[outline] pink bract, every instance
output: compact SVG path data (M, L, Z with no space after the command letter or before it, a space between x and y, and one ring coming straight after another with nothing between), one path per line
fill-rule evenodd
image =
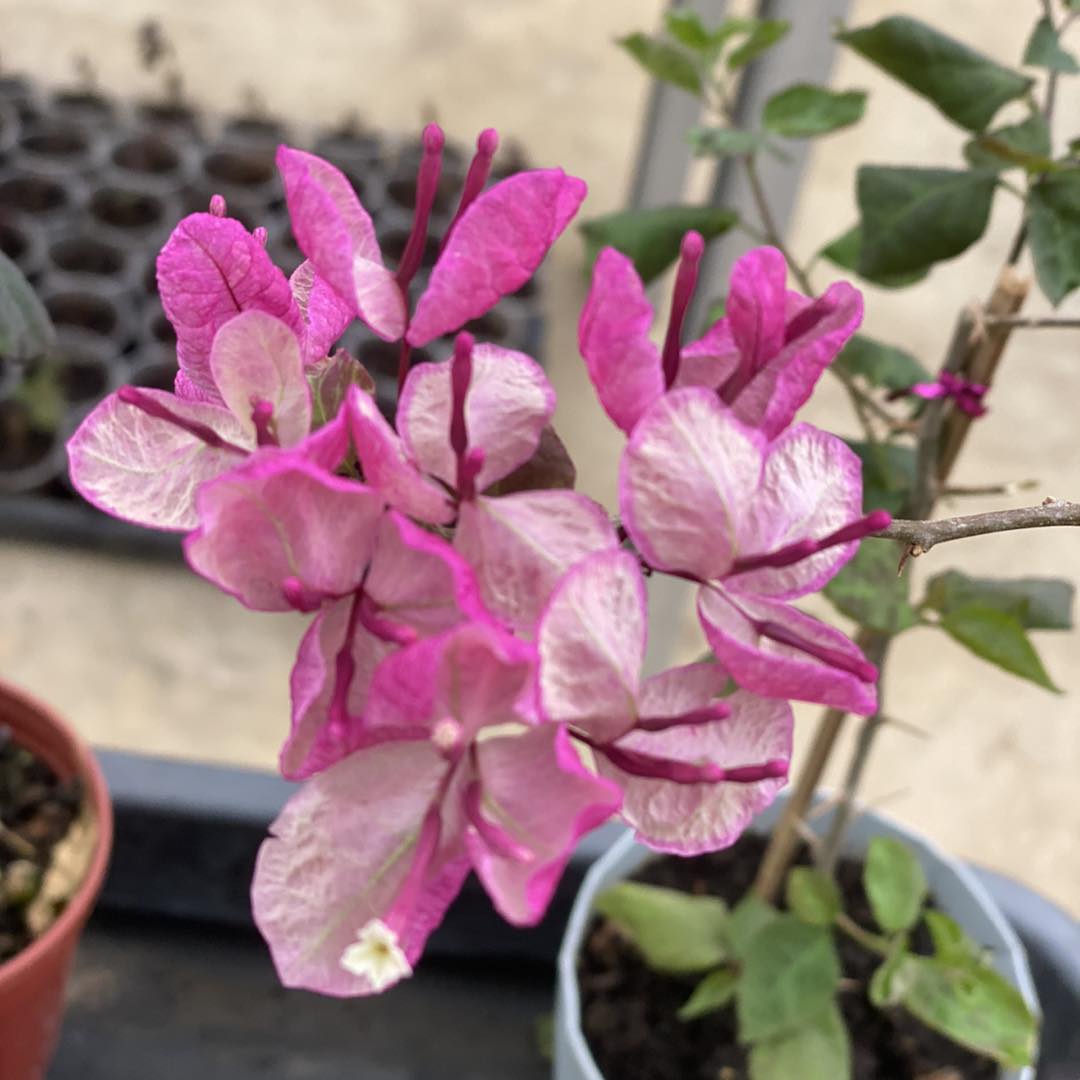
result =
M861 520L861 471L857 458L839 439L802 423L769 444L757 428L748 427L707 388L685 388L668 392L637 422L620 466L620 511L628 533L649 564L690 577L702 584L699 612L704 630L719 659L739 685L763 695L815 701L868 714L874 710L876 672L845 637L782 603L820 588L855 554L857 538L883 526L873 516Z
M421 529L391 510L380 519L374 550L358 592L322 610L306 634L292 673L292 729L280 756L281 770L288 779L301 779L327 767L373 738L373 724L366 715L368 695L377 667L405 639L435 636L462 622L487 618L471 568L446 541ZM358 616L353 605L366 604L367 626ZM381 638L371 628L382 629Z
M484 622L471 622L395 653L382 662L371 687L368 713L384 741L365 746L311 780L285 808L260 852L253 889L254 912L285 984L342 996L377 992L410 973L426 938L459 887L470 860L499 908L512 922L532 923L542 917L564 863L581 834L604 821L619 806L620 794L613 783L585 771L561 727L530 727L531 691L535 659L532 649ZM387 971L362 945L374 934L394 959Z
M720 395L741 419L773 438L792 422L796 412L807 400L820 375L859 326L863 305L858 291L843 282L833 284L818 301L786 290L786 264L781 253L765 246L743 255L732 270L727 314L700 339L683 347L672 387L705 385ZM643 414L665 391L660 352L647 336L655 314L631 261L613 249L604 249L594 265L592 286L579 325L579 346L602 405L615 423L628 434Z
M524 286L576 212L587 191L583 182L556 169L527 171L505 179L481 194L469 193L471 200L457 219L410 319L403 287L384 263L370 218L345 176L334 166L312 154L282 146L277 157L294 232L301 250L349 309L385 341L405 340L415 348L456 330L489 310L504 296ZM432 126L425 134L425 153L437 178L442 132ZM417 207L424 219L431 208Z

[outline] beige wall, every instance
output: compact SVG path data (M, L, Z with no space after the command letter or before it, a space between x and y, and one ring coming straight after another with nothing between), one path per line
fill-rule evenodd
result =
M181 58L188 90L197 103L218 111L237 106L253 85L268 107L301 125L338 118L354 107L372 124L395 131L414 127L432 108L454 136L467 139L488 123L521 140L539 164L560 164L590 181L589 214L616 207L625 192L646 84L610 41L616 34L649 25L662 5L656 0L455 0L309 0L304 5L273 0L188 0L183 5L145 0L0 0L0 59L7 68L31 69L49 83L70 81L73 56L91 54L102 86L119 94L145 94L157 85L134 63L133 28L149 14L162 18ZM301 622L247 613L182 570L0 543L0 672L51 699L101 743L225 761L270 764L287 720L286 674ZM886 730L867 790L872 799L892 794L887 807L957 851L1016 873L1080 913L1080 634L1042 634L1037 645L1067 695L1057 698L972 660L943 636L921 629L906 635L897 648L886 687L890 711L930 731L927 741ZM1040 486L1014 503L1052 496L1080 498L1080 442L1075 419L1080 393L1080 338L1042 331L1014 341L988 417L979 423L956 479L967 484L1037 478ZM857 162L959 164L962 136L928 106L847 53L838 60L833 83L872 91L866 122L817 144L792 232L792 248L805 256L853 222L853 175ZM935 363L959 305L987 293L1015 226L1015 200L1001 193L987 241L910 291L867 291L869 330ZM592 402L574 344L574 323L582 295L578 240L568 236L551 259L549 282L553 328L549 356L560 395L563 433L583 463L583 486L602 500L612 499L611 472L620 444ZM1036 3L977 0L865 0L853 4L852 23L868 22L897 11L920 15L1008 62L1018 59ZM914 568L917 577L956 565L977 573L1046 573L1080 578L1080 537L1060 530L981 539L936 551ZM829 427L850 428L836 389L827 383L809 415ZM951 512L975 512L1009 500L966 500ZM812 729L815 709L800 709L800 745ZM1062 94L1059 116L1076 116L1078 96Z

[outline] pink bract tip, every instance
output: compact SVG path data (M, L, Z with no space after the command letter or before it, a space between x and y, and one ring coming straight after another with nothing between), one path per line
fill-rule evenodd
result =
M219 194L212 194L209 204L209 213L216 217L225 217L227 213L227 206L225 198Z
M279 445L273 429L273 406L270 401L263 399L252 402L251 418L256 431L257 445L262 446Z
M681 242L680 251L682 258L696 262L702 257L705 246L705 242L701 234L696 231L691 230L685 234Z
M266 228L261 226L255 228L252 233L253 237L261 246L265 247L267 243L268 233Z
M443 131L438 124L432 123L427 125L424 129L422 137L422 143L425 154L434 154L441 153L445 144L445 136Z
M888 511L882 510L875 510L866 517L865 522L867 529L871 532L880 532L889 526L893 520L891 515Z
M499 139L497 131L491 127L481 132L478 137L476 145L478 154L486 158L492 158L497 150L499 143Z

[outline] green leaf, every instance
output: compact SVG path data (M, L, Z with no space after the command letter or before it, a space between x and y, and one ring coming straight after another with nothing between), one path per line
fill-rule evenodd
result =
M906 935L898 935L894 940L889 953L884 962L877 968L872 976L868 989L868 996L875 1006L882 1008L898 1004L906 991L909 980L905 981L907 973L905 962L908 956Z
M844 1080L851 1075L850 1044L846 1026L835 1001L831 1001L799 1027L786 1035L756 1043L751 1049L749 1063L751 1080Z
M712 45L712 39L697 13L686 8L674 8L665 14L665 27L668 33L682 45L697 51L707 51Z
M918 618L909 601L909 577L898 575L899 555L897 545L884 541L869 539L860 543L856 556L824 587L824 594L839 611L864 627L891 635L898 634L918 624Z
M827 929L805 923L793 915L785 914L777 917L753 936L742 959L742 974L735 994L740 1042L751 1043L789 1033L806 1023L833 999L840 977L840 970L832 935Z
M1038 1024L1018 991L990 966L972 963L958 964L939 959L907 955L898 976L903 988L901 1001L905 1008L925 1024L965 1047L993 1058L1006 1067L1020 1068L1032 1063L1037 1045Z
M623 211L590 220L580 227L587 243L587 265L591 266L600 248L610 245L615 247L633 260L638 273L646 283L654 279L677 259L683 235L690 229L698 231L707 240L720 236L738 223L738 216L732 211L705 206L673 206L651 209Z
M338 351L306 367L306 375L311 391L314 428L321 427L337 416L350 387L355 384L363 392L374 397L376 388L374 379L360 361L343 350Z
M790 24L787 20L767 19L763 20L749 20L746 25L752 26L745 41L730 53L727 59L727 68L734 70L744 66L779 42L789 32Z
M861 217L862 239L856 271L869 278L920 271L934 263L957 256L979 239L986 229L998 177L993 170L955 170L897 167L861 166L857 178L857 198Z
M828 259L836 265L853 273L858 273L872 283L887 288L902 288L923 280L929 272L927 268L901 274L889 274L870 277L857 269L862 245L862 229L860 225L855 225L820 251L820 255Z
M813 925L830 926L842 908L840 893L833 879L820 870L808 867L795 867L788 874L786 885L786 900L788 908L800 919Z
M916 358L906 351L857 333L852 337L834 362L834 366L865 379L872 386L890 390L904 390L916 383L930 381L931 375Z
M864 886L878 925L888 933L909 930L918 920L927 891L926 879L918 860L906 845L895 839L876 836L869 844L863 877Z
M939 624L951 637L976 655L1007 671L1056 693L1062 693L1051 680L1034 648L1031 644L1019 619L1008 613L984 604L972 603L956 609L943 616Z
M1068 74L1074 74L1080 71L1080 66L1072 55L1061 46L1058 34L1049 18L1044 16L1036 24L1026 46L1022 62L1026 65L1036 66Z
M696 156L706 156L720 159L753 153L764 145L765 139L758 133L731 128L695 128L690 130L688 137Z
M59 367L54 357L46 357L29 369L14 392L13 397L24 406L31 426L39 431L52 432L57 430L65 414L66 405L59 378Z
M1048 578L987 579L971 577L959 571L951 570L934 576L927 583L924 604L944 615L972 604L993 608L1013 616L1026 629L1068 630L1073 628L1072 611L1076 587L1066 579Z
M1003 126L971 140L964 146L964 155L971 165L980 168L991 168L1000 171L1011 166L1021 166L1030 172L1036 173L1054 170L1057 166L1050 156L1052 151L1049 130L1044 117L1039 113L1032 113L1029 117L1019 123Z
M949 963L964 965L982 962L983 952L982 948L966 934L957 922L942 912L931 909L924 912L924 920L931 935L936 958Z
M698 1018L726 1006L734 997L738 979L737 971L728 967L722 967L708 974L697 985L689 998L678 1011L677 1015L680 1020L687 1021Z
M553 1013L549 1012L536 1016L533 1026L533 1034L535 1049L543 1060L550 1062L554 1061L555 1038L555 1025Z
M868 513L875 509L885 509L894 514L900 511L914 482L916 463L916 456L913 448L889 443L871 443L864 441L848 440L848 444L859 457L863 466L863 510Z
M726 296L722 296L710 303L704 319L705 326L710 327L720 320L726 317L726 306L727 300Z
M763 114L763 125L779 135L792 138L803 138L827 133L858 122L863 117L867 94L862 91L835 92L823 87L807 84L797 84L772 96L765 104Z
M694 59L678 46L662 39L637 32L618 40L618 44L628 52L643 68L656 78L685 90L696 96L701 96L703 89L702 78Z
M771 924L780 916L776 909L753 893L749 891L731 911L728 926L728 942L732 953L739 959L743 958L752 941L759 932Z
M913 18L895 15L867 27L840 33L837 37L917 93L931 101L942 113L959 125L973 132L982 131L1005 103L1025 95L1032 85L1032 80Z
M18 363L29 361L42 355L55 342L55 334L49 316L28 282L16 265L0 251L0 355L7 360Z
M729 916L726 904L717 897L692 895L682 891L634 882L622 882L606 890L596 898L595 909L607 917L641 952L646 963L656 971L671 973L695 973L715 968L728 958L727 927Z
M1043 176L1029 193L1028 222L1029 238L1039 286L1055 307L1080 284L1080 170L1069 170Z

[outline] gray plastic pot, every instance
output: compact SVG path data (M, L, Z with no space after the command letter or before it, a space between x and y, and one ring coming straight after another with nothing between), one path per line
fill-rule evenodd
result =
M955 919L971 937L989 949L997 969L1018 988L1033 1011L1038 1011L1037 997L1023 946L981 883L968 867L900 824L868 810L853 823L843 853L861 858L873 836L897 838L915 850L925 871L932 894L941 909ZM576 969L578 954L589 924L595 896L611 885L630 876L655 853L637 843L628 831L589 870L575 901L558 958L554 1040L553 1080L605 1080L593 1059L580 1024L580 1003ZM751 825L751 832L767 833L775 825L786 799L782 796ZM1034 1068L1001 1071L1001 1080L1034 1080ZM830 815L823 815L812 822L814 832L823 833L828 827Z

